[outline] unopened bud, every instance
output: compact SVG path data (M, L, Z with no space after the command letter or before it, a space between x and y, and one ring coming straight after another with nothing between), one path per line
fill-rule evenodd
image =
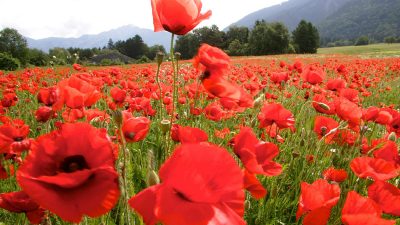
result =
M164 133L162 134L166 134L168 131L170 127L170 120L163 119L160 123L161 123L160 125L161 131Z
M112 114L113 118L115 122L118 127L121 127L123 118L122 113L121 111L117 110L118 111L113 111Z
M257 108L261 106L263 102L264 98L264 95L263 95L259 96L259 97L255 99L254 103L254 107Z
M181 59L181 53L179 52L175 52L175 58L177 61Z
M304 127L301 129L301 138L305 138L307 133Z
M147 180L148 187L149 186L151 186L159 184L160 182L159 176L157 174L154 170L151 170L148 175Z
M159 65L161 65L163 61L164 57L164 53L162 52L157 52L156 58L158 66Z
M388 137L388 140L395 142L396 140L396 136L395 132L391 132Z
M330 108L327 104L320 102L318 102L318 106L325 110L330 110Z

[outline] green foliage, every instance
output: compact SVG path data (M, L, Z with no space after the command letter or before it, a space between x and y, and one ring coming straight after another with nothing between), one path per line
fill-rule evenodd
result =
M369 38L366 36L362 36L358 38L355 44L356 46L367 45L369 44Z
M202 43L206 43L212 46L224 49L227 47L226 44L226 36L224 32L219 30L219 29L216 25L212 25L209 29L209 27L204 27L197 29L196 28L193 32L199 41L200 45Z
M0 53L0 70L4 70L11 71L17 70L20 66L20 62L16 59L9 55L4 53Z
M40 50L36 49L29 49L28 54L28 58L29 64L36 66L46 66L49 62L50 59L48 55L44 52Z
M318 26L322 37L324 37L324 44L326 43L333 42L340 39L349 40L354 40L363 35L365 35L372 39L382 42L386 36L400 36L400 21L399 17L400 7L400 1L396 0L352 0L335 13L329 17Z
M249 47L251 55L260 55L277 54L281 54L286 52L289 45L289 33L287 29L284 24L280 23L267 23L264 21L257 21L253 29L250 34L249 39Z
M49 50L49 55L53 64L56 65L63 65L72 64L76 62L76 56L71 54L67 49L63 48L54 48Z
M298 25L296 29L293 32L293 40L296 47L296 52L301 54L308 53L316 53L319 46L319 33L316 27L310 22L308 22L304 20L302 20Z
M232 43L233 41L237 40L241 43L248 43L248 39L249 35L250 32L248 28L243 26L242 27L234 26L233 26L229 28L229 29L226 33L226 40L228 45Z
M231 42L230 43L228 47L227 53L232 56L243 56L247 54L248 52L248 44L246 43L242 44L238 39L236 39Z
M153 60L154 60L158 52L162 52L162 53L166 54L166 50L165 50L164 46L160 45L153 45L155 46L151 46L148 51L146 55L147 58Z
M141 36L137 35L136 35L132 38L130 38L124 41L117 41L115 44L115 49L116 49L121 53L125 55L134 59L138 59L142 57L144 55L146 55L149 49L147 45L144 42Z
M107 66L118 65L122 65L125 64L118 59L114 60L106 58L104 59L102 59L100 63L101 66Z
M387 43L391 44L392 43L396 43L397 39L397 38L393 36L388 36L390 37L385 37L384 42Z
M8 28L6 28L1 31L0 32L0 52L10 54L12 57L18 59L24 66L28 61L28 51L27 42L25 38L20 34L18 32L16 29Z
M189 33L183 36L179 36L176 42L175 49L176 52L180 52L181 54L181 58L184 59L189 59L195 56L199 47L200 43L197 37L197 36L192 33Z
M141 64L146 63L150 63L151 61L148 57L144 56L142 56L142 57L135 61L135 63Z

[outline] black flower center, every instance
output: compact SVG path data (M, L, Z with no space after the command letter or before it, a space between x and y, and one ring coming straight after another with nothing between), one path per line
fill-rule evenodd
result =
M16 142L20 142L25 138L21 137L15 137L13 140Z
M89 169L89 168L85 159L82 155L73 155L75 156L70 156L65 158L62 162L60 166L60 170L63 172L68 173L73 173L73 172L85 169Z
M397 124L393 125L392 127L397 130L398 128L399 130L399 125Z
M204 72L200 77L200 80L203 80L208 78L208 76L209 78L211 74L210 71L207 70L205 71Z

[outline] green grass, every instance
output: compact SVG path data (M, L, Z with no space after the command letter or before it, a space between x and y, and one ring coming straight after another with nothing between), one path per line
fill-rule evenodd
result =
M374 44L363 46L347 46L341 47L323 48L319 48L318 50L318 54L339 54L354 55L358 55L374 57L400 57L400 43L395 43L397 44Z

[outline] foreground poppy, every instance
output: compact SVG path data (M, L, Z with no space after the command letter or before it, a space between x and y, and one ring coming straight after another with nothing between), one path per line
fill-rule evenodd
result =
M84 215L91 217L98 217L108 212L115 204L119 197L118 175L114 168L113 146L108 137L105 130L100 130L95 128L88 124L82 123L76 124L66 124L62 125L61 129L46 135L39 137L36 143L32 146L32 150L23 163L17 173L17 181L24 191L36 202L42 207L58 215L64 220L79 223Z
M396 216L400 216L400 189L393 185L389 183L382 181L375 181L373 184L368 187L368 196L378 204L385 213L388 213Z
M375 202L368 198L364 198L354 191L350 191L347 196L344 206L342 210L342 222L346 225L393 225L397 222L394 220L385 220L381 218L382 212L379 207Z
M203 73L200 79L201 79L203 86L207 91L213 95L222 99L228 99L237 103L241 107L252 107L254 103L251 95L247 93L244 89L233 83L225 79L224 72L228 69L230 60L228 55L218 48L211 46L207 44L203 44L198 51L198 55L194 59L194 66L199 69L201 69Z
M25 192L21 191L17 192L6 193L0 194L0 208L2 208L11 212L18 213L25 213L30 223L35 224L39 224L41 223L43 219L45 214L43 209L39 207L39 205L32 200Z
M353 160L350 165L350 166L352 170L358 177L363 178L371 178L376 181L379 180L385 181L393 178L399 176L400 169L396 167L393 163L384 160L384 159L365 157L360 157L353 159Z
M185 225L189 224L200 225L214 224L239 225L246 224L243 219L244 209L243 175L239 167L231 156L226 150L210 144L203 143L201 144L183 144L176 149L173 154L164 164L160 170L160 176L162 183L158 185L152 186L144 190L129 200L130 206L141 215L147 225L153 225L160 221L165 225Z
M153 17L154 31L156 32L160 31L165 30L174 34L183 35L187 33L193 29L202 21L209 18L212 13L209 9L205 14L201 14L202 5L201 0L151 0Z
M299 201L298 210L296 214L297 221L302 215L306 214L303 221L303 224L308 225L323 225L327 224L330 214L331 208L336 205L339 200L340 194L340 187L335 184L330 184L325 180L320 179L311 184L304 182L301 183L301 195Z

